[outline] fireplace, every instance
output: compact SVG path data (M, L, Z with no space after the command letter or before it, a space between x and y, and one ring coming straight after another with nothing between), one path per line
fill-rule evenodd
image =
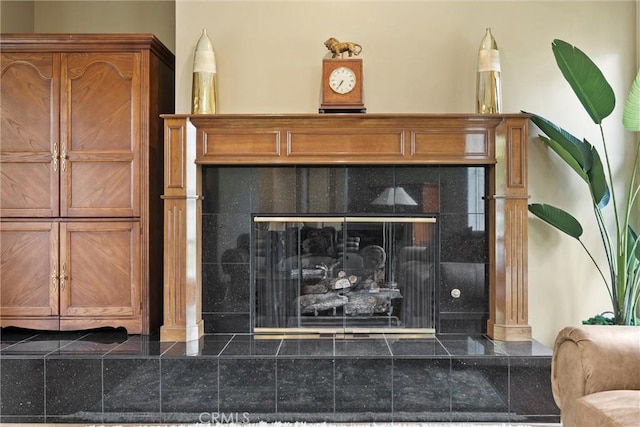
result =
M486 333L494 339L531 340L531 332L527 322L526 255L526 129L527 115L405 115L341 114L335 115L226 115L165 117L165 322L160 333L163 340L193 340L206 332L277 332L286 328L308 330L338 330L435 331L439 333ZM361 237L355 256L368 248L382 248L387 258L383 270L351 268L338 253L341 236L343 247ZM309 233L319 235L328 228L333 252L321 262L308 262ZM430 277L420 289L400 282L409 276L406 265L418 266L413 276ZM210 300L228 304L212 310ZM396 241L395 249L384 245Z

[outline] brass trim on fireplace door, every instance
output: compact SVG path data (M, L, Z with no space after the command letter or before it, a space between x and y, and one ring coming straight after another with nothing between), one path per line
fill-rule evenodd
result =
M312 327L290 328L276 328L254 327L254 333L267 335L271 334L288 335L292 334L296 336L304 335L329 334L346 334L350 335L375 334L392 334L398 336L397 334L404 334L413 336L418 335L431 335L436 333L435 328L399 328L345 327L334 327L316 328Z
M350 217L352 216L342 217L304 217L262 217L256 216L254 218L254 222L331 222L353 222L360 223L364 222L379 223L389 222L406 223L436 223L436 218L432 217L417 217L405 216L399 217L361 216Z
M385 338L386 333L373 333L369 334L365 333L327 333L323 332L319 333L287 333L259 334L253 335L253 340L285 340L289 339L293 340L312 339L381 339ZM436 337L435 333L421 333L393 334L388 338L393 339L435 339Z

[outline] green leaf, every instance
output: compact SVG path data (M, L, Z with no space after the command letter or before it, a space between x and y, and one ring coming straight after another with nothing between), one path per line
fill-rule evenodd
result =
M601 124L602 120L611 114L615 106L615 96L613 90L600 70L587 55L579 49L561 40L557 39L552 42L552 48L558 67L589 115L596 124Z
M547 204L529 204L528 209L531 213L559 230L576 239L579 239L583 232L583 229L579 222L572 215L561 209Z
M625 104L625 107L623 113L623 125L627 130L636 132L640 131L640 69L633 82Z
M541 135L539 137L544 143L561 157L585 182L589 183L589 178L587 173L583 169L575 158L571 154L569 151L565 150L564 146L552 139L549 139Z
M609 202L610 198L610 193L606 178L605 171L600 157L595 147L592 147L591 151L592 155L592 161L593 165L591 169L588 173L589 180L588 180L590 189L594 203L599 209L603 209ZM585 140L587 144L589 143Z
M545 118L535 114L531 114L530 120L551 139L557 142L580 166L584 172L589 171L591 167L590 146L586 146L582 141ZM562 157L566 160L565 156L560 156Z
M629 224L628 228L627 239L628 250L630 254L632 252L637 260L640 261L640 242L638 242L638 235Z

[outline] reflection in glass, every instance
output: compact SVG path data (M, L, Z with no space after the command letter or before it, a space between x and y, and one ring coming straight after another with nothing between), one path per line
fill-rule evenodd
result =
M436 278L435 258L437 249L435 216L396 217L362 216L337 217L287 216L283 217L253 216L252 253L256 332L281 332L283 328L351 331L365 328L370 331L381 329L419 330L432 333L434 325L434 293Z

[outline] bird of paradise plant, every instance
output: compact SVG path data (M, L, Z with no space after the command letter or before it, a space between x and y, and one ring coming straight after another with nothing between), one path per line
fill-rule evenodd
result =
M592 120L599 127L604 153L604 163L596 148L585 139L581 140L539 115L531 114L530 120L547 136L540 135L540 140L561 157L586 183L589 189L595 218L601 238L608 266L606 274L580 238L584 231L579 221L566 211L548 204L532 203L528 208L531 213L557 229L578 240L596 267L606 286L610 297L615 324L624 325L640 324L637 311L640 298L640 241L632 223L632 215L638 215L638 209L633 209L639 198L640 186L636 181L640 156L640 143L635 139L635 157L632 173L627 183L625 199L618 199L614 186L609 153L602 124L603 120L611 114L615 106L615 98L613 90L601 71L584 52L564 41L556 39L551 46L559 69ZM640 132L640 71L632 84L624 107L622 124L628 131ZM607 227L604 210L610 204L612 208L616 227Z

